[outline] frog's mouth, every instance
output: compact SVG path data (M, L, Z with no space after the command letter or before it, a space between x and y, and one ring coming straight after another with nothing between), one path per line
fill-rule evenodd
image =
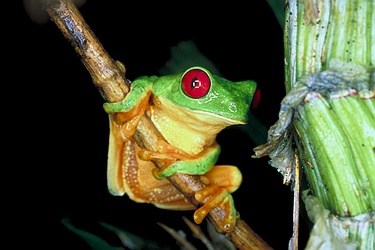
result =
M192 115L197 120L204 122L204 123L213 125L216 124L222 124L223 126L227 126L239 124L244 124L247 122L239 120L230 118L225 116L222 116L218 114L197 110L189 110L188 114L185 115L187 116Z

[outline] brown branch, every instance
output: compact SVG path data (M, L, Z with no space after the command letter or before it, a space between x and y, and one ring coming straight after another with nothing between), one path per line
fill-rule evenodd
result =
M87 24L74 4L67 0L54 1L47 1L46 9L50 17L61 31L65 37L72 45L90 74L93 82L98 89L105 100L109 102L121 101L126 95L129 89L129 81L125 77L125 67L115 62L108 54ZM227 235L239 249L271 249L246 223L239 218L235 229ZM138 125L134 138L138 145L149 150L156 150L155 146L158 139L162 137L149 118L145 115ZM199 178L196 176L181 174L176 174L168 178L192 203L198 206L198 202L194 198L194 193L204 187ZM208 217L218 232L221 232L221 226L223 222L223 216L226 212L218 208L216 208L209 213Z

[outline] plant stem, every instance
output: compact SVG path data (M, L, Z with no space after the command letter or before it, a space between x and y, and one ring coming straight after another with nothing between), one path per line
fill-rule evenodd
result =
M296 161L293 156L294 144L298 150L298 155L312 195L304 197L309 216L315 224L308 245L308 249L317 249L323 246L338 249L351 249L352 245L360 249L374 249L375 219L375 74L374 66L375 60L375 0L290 0L286 9L284 41L285 55L285 86L287 93L281 104L278 121L269 130L267 143L254 149L257 158L268 154L271 159L270 164L284 175L284 183L291 183L295 174ZM324 209L313 209L322 205Z
M324 0L314 1L289 1L289 8L286 12L287 16L285 38L286 62L286 87L288 91L299 86L300 82L308 86L308 91L301 104L296 107L293 121L293 125L298 139L294 142L298 145L299 156L312 193L332 214L341 217L354 217L362 214L373 213L375 209L375 95L373 76L374 72L375 44L374 38L375 28L375 2L367 0L339 1ZM369 224L368 230L348 227L347 241L353 241L364 246L369 246L374 238L374 222ZM357 228L358 224L353 223L353 227ZM310 79L304 78L308 74ZM364 233L365 238L359 236ZM322 74L326 70L330 71Z

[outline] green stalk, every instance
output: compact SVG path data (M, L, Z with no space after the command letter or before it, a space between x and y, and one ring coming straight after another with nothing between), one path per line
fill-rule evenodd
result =
M285 86L288 94L282 101L278 121L269 130L267 144L259 146L254 149L257 158L268 154L271 159L270 164L283 174L285 184L294 181L293 174L296 166L293 145L297 147L298 157L309 186L309 195L305 192L303 197L309 217L315 223L306 249L375 249L375 69L375 0L290 0L285 11Z
M367 110L365 102L375 103L375 99L362 100L357 96L337 99L333 99L328 102L324 99L316 99L298 108L299 119L294 122L304 148L310 148L306 151L302 150L301 155L306 162L305 172L310 184L310 188L319 199L332 213L344 217L353 216L375 210L375 155L372 148L375 143L375 109Z
M370 249L374 248L375 175L375 95L373 78L375 57L375 2L371 0L335 1L324 0L320 1L291 1L290 5L296 13L297 26L291 25L293 19L289 19L286 30L286 57L288 64L286 68L287 75L286 88L291 89L297 85L302 76L320 72L335 67L332 73L311 80L305 84L309 85L309 94L304 98L304 103L298 106L293 123L297 137L296 143L299 150L299 156L312 193L318 200L331 214L344 218L352 218L366 214L370 214L367 226L353 222L346 224L347 235L340 241L355 243L356 247L360 246L364 249ZM308 244L313 250L316 237L311 237ZM329 228L333 235L343 226ZM335 65L337 59L351 66ZM328 85L335 85L338 80L340 89ZM290 34L294 35L294 39L288 40ZM314 232L322 232L316 228ZM361 69L359 65L366 67Z

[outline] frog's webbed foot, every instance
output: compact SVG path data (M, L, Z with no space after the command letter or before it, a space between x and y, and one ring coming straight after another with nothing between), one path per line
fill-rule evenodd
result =
M195 193L195 199L199 202L204 202L209 196L210 198L204 203L205 204L194 212L194 219L197 224L200 224L209 212L216 207L222 207L225 212L225 215L223 220L222 231L229 232L233 230L235 226L237 217L237 212L235 208L233 198L231 194L233 192L239 187L242 181L242 175L237 167L228 165L220 165L214 167L201 178L206 185L204 189L200 190Z
M194 213L194 220L197 224L201 223L210 211L216 207L223 207L225 214L223 221L222 227L221 229L226 232L231 232L234 228L236 223L237 215L232 195L224 188L218 187L214 187L210 186L206 188L195 193L195 197L198 201L202 202L201 198L206 197L200 193L202 192L207 193L207 196L211 195L211 191L214 192L212 197L207 201L198 209Z
M117 113L119 114L115 114L116 120L121 123L121 120L126 120L126 122L123 122L122 129L122 135L123 133L126 137L130 137L135 134L137 125L142 117L142 115L138 115L133 117L130 119L123 118L126 117L121 113ZM144 109L140 111L142 112L142 114L144 113Z

